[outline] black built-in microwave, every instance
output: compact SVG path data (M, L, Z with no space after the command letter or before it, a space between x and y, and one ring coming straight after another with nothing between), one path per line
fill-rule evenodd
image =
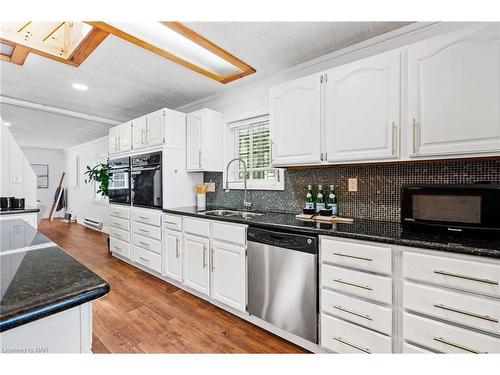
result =
M403 185L401 191L401 224L404 230L435 231L468 235L476 237L500 237L500 184L454 184L446 185Z

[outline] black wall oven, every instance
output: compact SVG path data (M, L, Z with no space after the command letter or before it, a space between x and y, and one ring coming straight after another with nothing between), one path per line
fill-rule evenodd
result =
M130 157L122 158L109 160L108 183L109 202L111 203L129 205L131 204L130 164Z
M410 229L441 231L452 233L470 234L481 237L500 237L500 184L471 184L469 185L403 185L401 192L401 223L403 228Z
M162 209L162 151L153 153L135 156L132 157L132 202L133 206Z

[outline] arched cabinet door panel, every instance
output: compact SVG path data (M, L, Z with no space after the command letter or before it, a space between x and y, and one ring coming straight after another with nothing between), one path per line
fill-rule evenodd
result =
M408 136L410 157L500 153L500 24L491 23L473 27L432 38L408 47L408 116L406 124L409 128L410 138Z

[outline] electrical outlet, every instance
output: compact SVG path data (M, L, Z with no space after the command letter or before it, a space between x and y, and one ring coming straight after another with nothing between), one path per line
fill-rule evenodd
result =
M211 181L207 183L204 184L207 186L207 192L215 192L215 182Z
M357 192L358 190L357 178L349 178L348 181L348 191L351 192Z

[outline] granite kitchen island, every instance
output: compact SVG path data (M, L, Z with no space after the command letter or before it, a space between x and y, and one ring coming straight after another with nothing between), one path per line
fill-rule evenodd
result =
M0 345L2 353L87 353L91 352L92 336L92 314L91 301L109 293L109 284L64 251L23 220L5 220L0 222Z

